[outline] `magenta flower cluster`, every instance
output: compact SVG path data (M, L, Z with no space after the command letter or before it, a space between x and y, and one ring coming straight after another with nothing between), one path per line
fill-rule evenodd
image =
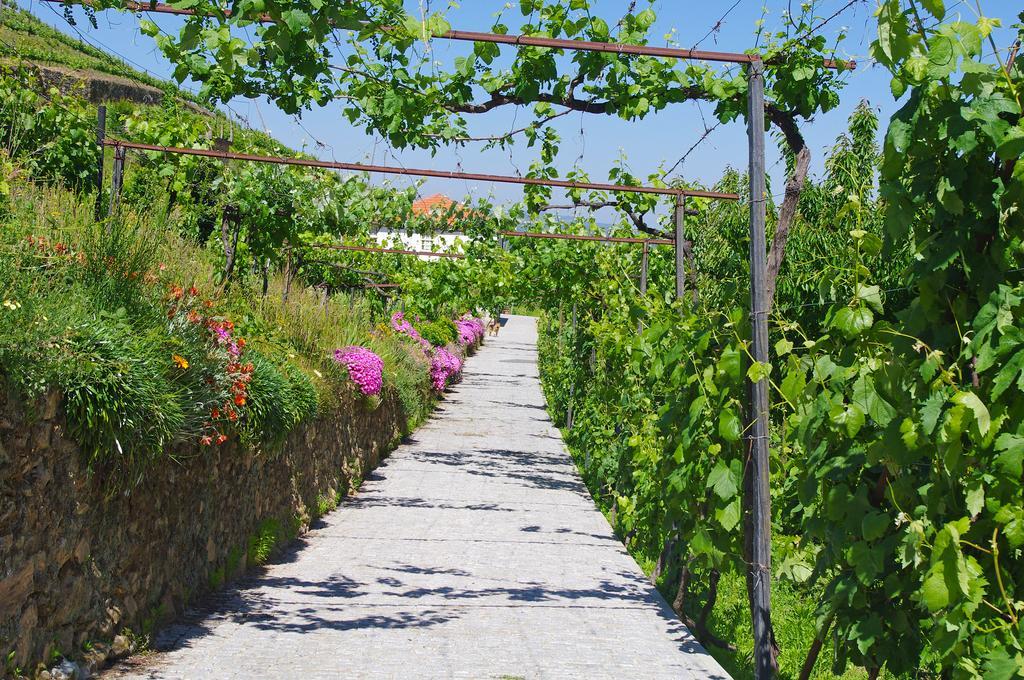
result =
M483 340L485 333L484 324L479 319L473 318L467 315L462 318L455 321L458 332L460 345L465 346L472 345Z
M429 341L421 337L411 322L405 319L403 312L395 312L391 318L391 326L395 332L406 335L418 343L423 350L429 353L432 347Z
M462 360L454 354L443 348L437 348L431 359L430 376L433 388L438 392L442 392L448 385L457 380L461 373L462 367Z
M350 377L362 394L369 396L379 395L383 386L383 375L384 363L380 357L365 347L352 346L341 349L334 350L334 358L338 363L346 366Z

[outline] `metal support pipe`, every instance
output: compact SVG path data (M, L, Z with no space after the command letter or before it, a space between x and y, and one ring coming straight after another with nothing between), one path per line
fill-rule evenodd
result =
M645 248L649 245L671 245L675 243L672 239L656 238L617 237L537 232L500 231L499 235L504 236L543 239L591 241L614 243L643 244Z
M645 242L642 247L641 269L640 278L640 294L642 298L646 296L648 287L649 265L649 244ZM638 334L642 333L644 324L642 320L638 321L637 332Z
M94 213L95 221L100 221L102 214L102 202L105 146L106 114L106 105L98 105L98 115L96 132L97 136L98 158L96 180L96 199Z
M746 429L750 455L751 493L751 561L750 568L754 646L754 675L757 680L770 680L775 670L770 600L770 540L771 522L769 476L769 399L767 378L762 378L749 384L750 403L749 412L750 423ZM750 235L750 277L752 345L751 349L753 360L761 365L769 362L768 343L766 276L766 203L764 89L764 67L760 61L752 61L748 68L748 104Z
M448 30L429 37L434 39L504 44L519 47L531 46L562 50L608 53L620 55L638 55L672 59L695 60L745 64L761 59L760 55L643 45L579 40L510 34L500 34L470 31ZM187 16L213 16L212 14L162 3L129 1L122 4L122 9L134 12L151 12ZM823 66L830 69L853 69L857 63L833 59L823 59ZM266 12L250 19L262 23L273 23L278 21ZM95 0L77 0L79 4L91 7L97 6ZM394 31L396 27L379 25L376 29L382 32ZM224 19L231 18L231 9L222 9ZM59 3L67 0L45 0L49 2Z
M640 278L640 291L641 295L646 295L648 286L649 251L649 245L645 242L642 247L641 271Z
M118 211L119 207L123 184L124 165L126 154L126 150L120 146L114 147L114 155L113 168L111 180L111 193L108 214L113 215Z
M372 173L523 185L556 187L560 188L662 195L685 195L711 199L738 200L739 196L733 193L697 190L683 190L665 187L622 185L606 183L581 182L554 178L550 179L440 170L397 167L290 157L276 157L216 150L175 147L138 143L119 139L108 139L105 143L110 146L120 145L130 149L233 160Z
M686 274L685 263L685 197L682 193L677 195L674 218L675 233L674 237L675 245L675 267L676 285L675 294L677 300L682 300L685 294L685 278Z

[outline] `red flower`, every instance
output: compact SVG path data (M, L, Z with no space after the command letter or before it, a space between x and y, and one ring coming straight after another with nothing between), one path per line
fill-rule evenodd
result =
M228 440L227 436L223 434L219 434L217 437L217 444L220 445L227 441Z
M189 296L194 297L198 296L199 294L199 290L194 286L193 286L189 288L188 292Z
M214 407L211 412L211 418L216 419L220 419L221 415L219 408L215 407Z
M208 436L202 436L200 439L200 443L204 446L210 446L212 443L212 439L211 437L207 435Z
M180 300L183 296L184 291L181 287L176 285L172 285L170 290L170 294L172 298L176 300Z

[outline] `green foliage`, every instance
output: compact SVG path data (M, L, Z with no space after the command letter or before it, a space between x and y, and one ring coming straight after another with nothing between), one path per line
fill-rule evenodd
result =
M94 177L97 160L94 117L89 115L87 106L77 97L62 95L55 87L43 94L36 93L34 78L25 69L13 69L0 65L0 145L30 173L40 179L62 183L72 187L83 187Z
M263 521L259 526L256 533L249 538L247 553L247 563L251 565L260 565L265 564L272 554L276 546L285 540L284 528L279 520L271 518Z
M426 321L420 321L416 327L421 336L436 347L442 347L454 343L457 338L457 330L453 321L446 319L442 319L434 322Z

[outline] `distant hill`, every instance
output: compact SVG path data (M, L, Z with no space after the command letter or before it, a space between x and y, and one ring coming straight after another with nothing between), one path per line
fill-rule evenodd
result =
M27 12L0 0L0 64L30 63L44 86L55 86L64 91L81 84L81 95L94 103L113 100L126 100L149 105L159 105L169 94L198 113L212 114L211 108L205 106L189 93L182 91L173 83L159 79L132 67L117 57L51 27Z

